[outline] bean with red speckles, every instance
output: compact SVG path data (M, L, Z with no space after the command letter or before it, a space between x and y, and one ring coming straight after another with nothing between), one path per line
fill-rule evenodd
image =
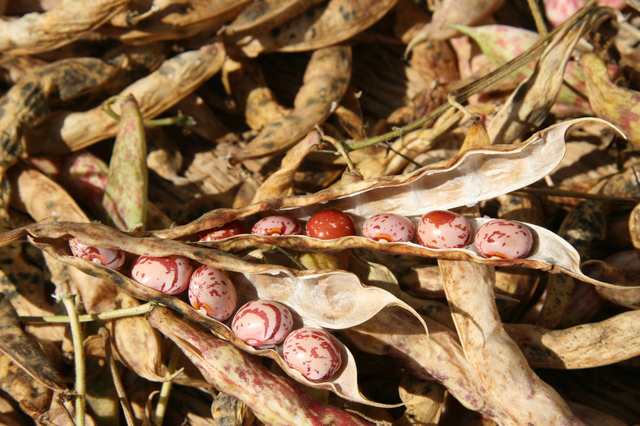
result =
M518 222L498 219L494 219L486 223L479 228L475 237L475 247L482 256L487 257L495 256L505 259L514 259L527 257L532 250L534 239L532 232L529 228Z
M355 228L352 219L346 214L337 210L330 209L317 212L310 218L306 225L306 232L308 236L325 240L335 239L355 234Z
M362 232L365 237L378 241L395 242L409 242L413 240L416 231L415 226L411 220L403 216L392 214L379 214L366 219L363 225Z
M160 257L140 256L134 263L131 273L132 278L142 285L152 288L166 294L173 295L181 293L187 289L189 285L189 280L192 273L193 269L188 259L183 257L175 256Z
M313 381L318 381L327 380L334 376L340 368L342 364L342 352L332 335L321 329L305 327L294 331L288 335L284 342L282 350L285 362L292 368L298 371L306 378Z
M234 284L225 272L205 265L202 265L193 272L189 281L188 297L191 305L197 310L203 309L208 316L220 321L226 321L233 313L237 305L237 294Z
M207 242L216 241L232 237L238 235L246 233L246 228L242 223L237 221L232 222L217 228L207 231L200 236L199 242Z
M301 226L295 219L285 216L268 216L255 223L252 229L252 233L257 235L264 236L292 235L299 234L301 230Z
M281 343L293 328L293 316L290 310L285 306L277 302L260 300L255 300L247 303L240 308L235 315L232 322L232 330L237 337L252 346L261 347L259 346L273 345Z
M417 235L419 243L427 247L436 249L459 248L466 246L470 241L472 234L472 227L469 221L463 216L457 213L447 211L437 210L424 214L418 225Z
M118 269L125 263L125 253L117 249L101 247L95 247L84 244L77 239L71 239L69 242L70 249L73 255L95 263L100 264L105 267L113 269Z

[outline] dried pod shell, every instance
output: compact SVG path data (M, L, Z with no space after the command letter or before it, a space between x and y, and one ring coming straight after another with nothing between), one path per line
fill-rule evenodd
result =
M366 237L377 241L400 242L408 242L413 240L416 230L415 226L411 220L403 216L392 214L380 214L368 218L364 223L362 229L362 234Z
M424 214L419 223L417 232L419 242L424 245L430 248L440 249L451 248L459 248L463 247L469 243L472 237L472 228L470 222L463 216L457 213L441 210L437 210Z
M293 329L293 317L291 311L285 306L279 303L272 301L255 300L247 303L241 307L233 318L232 329L236 337L242 340L248 344L255 347L259 347L280 344Z
M224 321L232 315L237 305L237 295L235 287L233 283L226 273L218 269L210 267L206 265L202 265L194 271L190 278L188 294L190 304L197 310L204 310L207 315L220 321Z
M300 224L296 220L286 216L268 216L255 223L252 229L252 233L258 235L266 236L289 235L298 234L301 230Z
M166 294L173 295L181 293L187 289L189 285L189 280L192 273L193 269L188 259L176 255L163 257L140 256L134 263L131 273L132 278L142 285L152 288Z
M496 256L505 259L514 259L527 257L531 252L534 242L534 238L531 230L520 222L497 219L488 222L481 226L478 230L475 237L475 247L481 255L487 257Z
M84 244L77 239L68 240L70 249L73 255L109 268L116 269L120 268L125 263L125 254L121 251L117 249L101 247L94 247Z
M283 345L282 351L285 362L291 367L303 374L305 378L314 381L328 380L339 370L342 364L342 355L339 347L335 342L333 337L325 331L320 329L306 327L294 331L287 336Z

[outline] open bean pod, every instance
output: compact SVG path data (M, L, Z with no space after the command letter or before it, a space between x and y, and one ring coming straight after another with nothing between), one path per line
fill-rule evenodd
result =
M254 264L215 250L196 246L177 241L154 238L136 238L99 224L62 223L34 224L0 235L0 245L9 243L25 237L32 243L49 255L92 276L110 280L131 296L148 301L154 301L170 308L184 317L212 331L215 335L228 341L246 352L274 359L290 377L308 386L332 391L343 398L360 403L378 406L388 406L370 401L359 392L357 381L357 369L354 358L346 346L338 342L343 356L343 366L331 381L318 382L307 380L297 371L287 365L276 348L255 348L236 338L228 325L204 315L179 298L167 295L138 283L131 278L117 271L69 254L67 244L69 239L76 238L85 244L96 247L117 247L130 254L159 257L173 255L180 255L199 263L231 272L242 300L263 299L274 300L287 305L299 315L299 321L303 326L322 327L336 330L349 328L364 323L386 307L398 307L408 311L426 328L424 321L411 307L386 291L375 287L364 287L355 274L342 271L311 274L292 270L278 265Z

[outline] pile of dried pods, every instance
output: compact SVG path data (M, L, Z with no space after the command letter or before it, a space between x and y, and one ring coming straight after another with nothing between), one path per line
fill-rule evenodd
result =
M640 423L640 7L636 0L0 0L0 423L8 425L486 425L628 425Z

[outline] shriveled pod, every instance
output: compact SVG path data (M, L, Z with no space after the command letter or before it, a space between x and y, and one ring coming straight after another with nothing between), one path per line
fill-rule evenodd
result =
M241 222L237 221L233 221L223 226L204 232L201 236L199 240L201 242L207 242L220 240L238 235L247 233L245 226Z
M395 242L411 242L415 236L416 228L412 221L406 217L394 214L379 214L366 219L363 225L362 232L365 237L378 241Z
M294 331L288 335L284 342L282 350L284 360L291 367L298 371L306 378L313 381L320 381L327 380L334 376L339 370L342 365L342 355L340 347L329 333L321 329L306 327Z
M75 257L79 257L112 269L118 269L125 263L125 253L120 250L113 248L99 247L95 247L84 244L77 239L73 239L69 240L69 246L72 253Z
M234 284L226 273L218 269L206 265L202 265L193 272L189 281L189 286L188 295L190 304L197 310L204 310L208 316L220 321L226 321L233 313L237 305L237 293Z
M171 256L161 257L141 256L136 259L131 272L132 278L144 286L149 287L166 294L173 295L180 294L188 288L190 279L193 269L188 259L181 256Z
M235 336L252 346L259 347L271 345L275 345L281 343L293 328L293 316L290 310L285 306L274 301L256 300L247 303L240 308L235 315L232 322L232 329Z
M301 233L301 227L298 221L292 218L285 216L268 216L255 223L252 229L252 233L257 235L264 236L293 235Z
M495 219L488 222L481 226L478 230L475 237L475 247L482 256L487 257L495 256L505 259L515 259L527 257L530 254L533 247L534 239L532 231L526 226L518 222L499 219Z
M325 240L341 238L341 237L350 236L355 234L355 228L352 220L350 216L338 210L330 209L317 212L310 218L306 225L306 232L308 236Z
M469 244L472 236L472 227L470 223L464 216L457 213L443 210L437 210L429 212L422 216L418 225L418 241L423 245L427 247L437 249L460 248Z

